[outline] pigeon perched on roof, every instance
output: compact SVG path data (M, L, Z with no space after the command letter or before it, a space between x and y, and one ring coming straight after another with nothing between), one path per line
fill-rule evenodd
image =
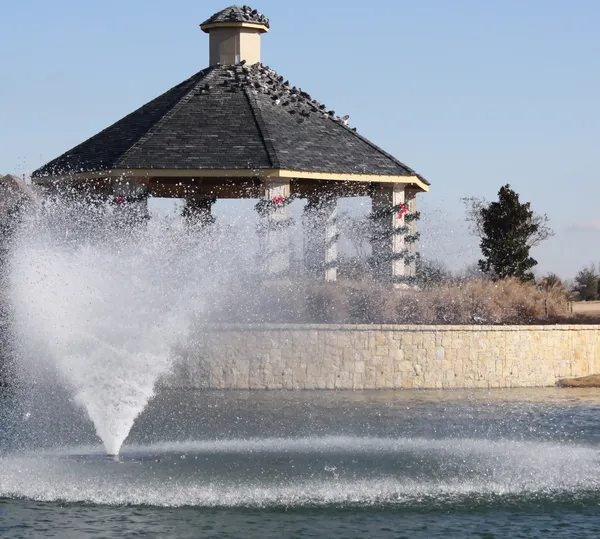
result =
M221 23L244 22L256 24L260 24L268 28L270 27L269 19L257 10L245 5L242 6L232 5L216 13L200 25L203 26Z

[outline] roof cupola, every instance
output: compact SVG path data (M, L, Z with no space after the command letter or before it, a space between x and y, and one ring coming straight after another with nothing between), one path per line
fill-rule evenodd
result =
M217 64L230 65L245 61L249 64L254 64L261 61L261 34L269 32L269 20L262 14L246 5L242 6L234 5L221 10L205 21L200 26L203 31L209 34L210 41L209 50L209 65L212 66Z

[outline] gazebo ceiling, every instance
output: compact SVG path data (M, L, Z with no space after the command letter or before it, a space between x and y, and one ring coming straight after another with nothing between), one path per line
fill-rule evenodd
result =
M215 65L201 71L91 138L35 171L32 176L39 182L49 177L113 177L118 175L176 177L252 177L351 180L365 182L400 182L427 192L429 183L411 169L349 127L347 116L342 118L260 62L249 66L243 61L233 65ZM239 17L267 26L269 20L251 10L233 6L216 14L203 24L227 24L230 19L236 23Z

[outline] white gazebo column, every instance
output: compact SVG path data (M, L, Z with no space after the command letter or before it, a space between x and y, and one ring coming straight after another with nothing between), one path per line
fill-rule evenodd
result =
M149 219L148 204L149 193L146 184L133 178L116 181L113 186L113 197L112 201L115 206L115 214L117 218L125 224L134 224L144 222Z
M330 282L337 281L338 251L337 247L339 234L337 220L337 198L332 196L322 196L314 195L309 198L304 210L304 255L305 265L310 274L318 278Z
M405 204L405 193L404 184L394 183L375 184L372 196L372 210L373 224L372 249L374 268L379 279L391 282L395 284L400 283L406 276L404 231L405 225L403 212L398 210L398 206Z
M264 196L257 206L260 217L259 231L261 238L260 253L264 274L271 279L283 276L290 270L290 227L292 223L290 203L290 180L265 180L263 184L264 190Z
M186 199L182 212L182 216L185 220L187 224L192 225L207 226L212 224L216 221L212 213L212 207L216 202L216 197L197 197Z
M407 276L414 277L416 274L416 253L417 245L416 240L407 244L406 247L408 249L411 256L410 261L405 263L405 272ZM409 214L416 214L417 210L417 198L416 200L417 191L412 189L407 188L405 191L405 203ZM414 238L417 238L417 220L413 219L410 223L406 223L409 228L408 234Z

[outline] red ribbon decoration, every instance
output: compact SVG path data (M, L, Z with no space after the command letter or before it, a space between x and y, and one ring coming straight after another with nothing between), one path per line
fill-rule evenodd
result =
M286 200L283 196L278 196L280 197L274 197L272 200L272 202L276 210L279 206L283 206Z
M408 213L408 209L406 205L400 202L398 214L398 219L402 219L404 215Z

